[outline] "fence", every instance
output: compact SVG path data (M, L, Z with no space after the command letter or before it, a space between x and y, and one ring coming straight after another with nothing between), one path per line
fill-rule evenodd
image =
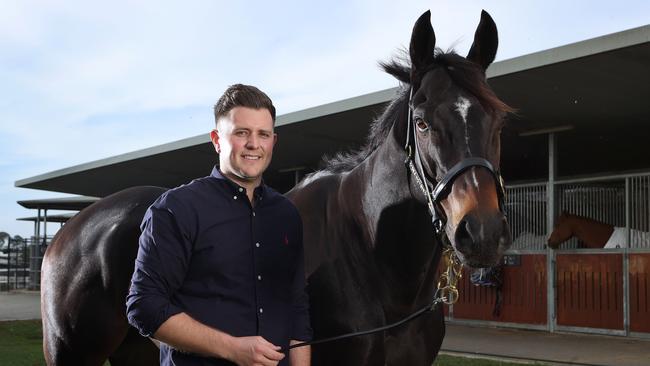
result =
M628 229L628 248L650 248L650 224L650 173L644 174L601 177L573 180L557 181L555 188L558 213L564 211L569 213L587 217L619 227ZM513 236L513 249L544 250L547 234L547 227L547 183L537 183L533 184L507 186L507 199L506 208ZM575 238L564 244L562 248L578 248L578 242Z
M40 290L40 272L43 255L51 237L43 238L32 237L27 239L10 239L7 247L0 251L0 291L8 291L17 289Z

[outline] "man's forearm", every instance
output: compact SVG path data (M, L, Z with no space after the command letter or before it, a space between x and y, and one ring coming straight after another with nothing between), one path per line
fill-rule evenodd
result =
M289 354L290 366L310 366L311 362L311 346L305 346L296 348L290 350ZM290 344L292 345L297 343L301 343L301 341L291 340Z
M233 337L225 333L205 325L195 320L185 313L179 313L166 320L159 328L154 335L155 338L177 349L182 351L200 354L206 356L229 359L232 358L231 351L233 347Z

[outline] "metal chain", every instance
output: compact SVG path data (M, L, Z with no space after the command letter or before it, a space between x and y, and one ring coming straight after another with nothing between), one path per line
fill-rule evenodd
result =
M457 302L459 296L458 285L458 281L462 276L462 264L455 254L454 249L450 246L443 250L443 259L446 267L445 271L441 273L438 282L435 298L443 299L441 301L447 305L452 305Z

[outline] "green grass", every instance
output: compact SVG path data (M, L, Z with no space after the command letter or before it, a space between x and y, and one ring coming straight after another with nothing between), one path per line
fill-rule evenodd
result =
M14 321L0 322L0 365L5 366L28 366L45 365L42 350L42 329L40 320L29 320L25 321ZM523 364L496 361L484 359L459 357L440 354L432 366L520 366Z
M438 356L433 365L434 366L521 366L525 364L491 360L487 359L473 358L460 357L447 355L438 355ZM535 363L534 365L543 365L541 364Z
M25 321L14 321L0 322L0 365L13 366L28 366L45 365L42 350L42 329L40 320L29 320Z

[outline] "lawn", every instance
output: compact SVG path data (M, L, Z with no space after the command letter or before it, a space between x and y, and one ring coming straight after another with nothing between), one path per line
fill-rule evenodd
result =
M7 366L26 366L45 365L42 350L42 329L40 320L29 320L25 321L12 321L0 322L0 365Z
M14 321L0 322L0 365L5 366L28 366L45 365L42 352L42 329L40 320L30 320L26 321ZM467 358L445 355L440 355L433 366L514 366L522 364L502 362L491 360L472 358Z

